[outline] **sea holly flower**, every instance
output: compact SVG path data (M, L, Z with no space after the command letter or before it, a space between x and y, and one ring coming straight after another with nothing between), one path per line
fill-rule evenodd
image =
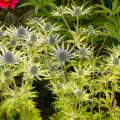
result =
M90 54L90 52L88 48L85 48L83 47L79 49L78 56L80 58L85 58L89 56Z
M10 42L11 47L12 46L16 46L17 44L17 40L16 39L12 39Z
M69 50L68 51L69 47L66 48L68 49L64 49L64 48L63 44L61 48L57 46L57 49L55 50L55 54L54 54L56 58L57 58L59 62L63 64L64 64L67 60L68 62L71 57L71 50L73 49Z
M46 31L50 31L52 27L52 26L51 22L47 22L44 24L44 28Z
M50 35L48 38L48 42L52 45L59 43L64 37L65 36L60 36L60 34L55 34L57 35Z
M75 7L74 6L72 15L75 16L79 16L81 12L80 9L80 7Z
M89 35L94 36L95 34L95 30L93 26L91 25L90 25L87 27L87 31Z
M81 6L72 6L72 9L70 8L67 9L67 13L71 14L73 16L83 16L90 15L91 12L93 8L92 6L90 7L86 7L86 3Z
M17 61L16 57L15 57L11 51L7 51L3 56L3 62L6 64L15 64Z
M68 59L69 61L70 55L65 49L60 49L56 51L56 56L58 60L62 63L66 62Z
M16 37L12 37L9 43L10 46L17 46L18 40L18 38Z
M56 39L55 36L51 35L53 36L49 36L48 38L48 42L52 45L56 43Z
M27 36L27 31L23 26L19 26L16 33L16 36L19 37Z
M60 16L60 17L64 15L66 13L67 7L60 6L56 8L56 10L51 13L53 16Z
M112 63L114 64L112 65L120 65L120 59L117 57L113 57Z
M61 6L57 8L57 11L58 15L62 15L64 10L62 6Z
M38 67L36 66L32 66L30 69L30 71L31 75L36 76L38 72Z
M30 38L30 40L32 43L36 42L38 38L37 34L33 33Z
M5 70L4 72L4 76L7 78L9 78L11 74L11 71L9 70Z
M20 1L18 0L0 0L0 7L4 9L8 8L9 6L12 10L13 9L15 8L15 4L16 4Z
M110 57L105 58L105 61L109 64L107 65L118 67L116 66L120 66L120 58L118 56L114 55L110 55Z

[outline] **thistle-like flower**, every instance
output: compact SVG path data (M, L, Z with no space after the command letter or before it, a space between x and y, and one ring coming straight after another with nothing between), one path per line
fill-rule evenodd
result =
M81 96L85 93L81 90L83 89L76 89L74 92L75 95Z
M40 18L38 17L36 17L32 20L39 22Z
M58 47L55 53L56 58L60 61L59 62L64 64L67 60L68 62L71 57L71 49L69 52L67 47L67 49L64 49L63 45L62 48L60 48Z
M52 27L51 23L50 22L46 22L44 25L44 29L48 31L50 31Z
M38 67L36 66L32 66L30 69L30 71L31 75L36 76L38 72Z
M90 25L87 27L87 31L89 35L94 36L95 34L95 30L93 26L91 25Z
M75 7L74 6L72 15L75 16L79 16L81 12L80 7Z
M30 41L32 42L36 42L38 38L36 34L34 32L31 36Z
M120 66L120 60L119 56L114 54L110 54L110 57L106 57L105 60L107 62L108 66L111 66L116 67Z
M4 71L4 75L6 78L10 77L11 73L10 70L6 70Z
M62 15L64 10L62 6L61 6L57 8L57 11L58 15Z
M83 75L84 73L84 69L81 68L78 72L79 72L79 75Z
M17 61L16 57L15 57L11 51L7 51L3 56L3 62L6 64L15 64Z
M120 65L120 59L117 57L113 57L112 63L114 64L112 65Z
M66 12L67 7L64 8L63 6L60 6L56 8L56 11L52 11L54 12L50 13L54 16L63 16Z
M48 42L52 45L53 45L60 42L64 37L65 36L60 36L60 34L54 34L56 35L52 35L48 37Z
M55 36L49 36L48 38L48 42L52 45L56 43L56 39Z
M72 10L71 8L67 8L67 13L71 14L73 16L84 16L89 15L93 7L92 6L90 7L85 8L87 7L85 7L87 3L85 3L81 6L72 6Z
M10 42L10 45L14 46L17 45L17 40L19 39L15 38L12 38Z
M23 26L19 26L16 33L16 36L19 37L27 36L27 31Z
M88 48L83 48L83 47L79 49L78 56L80 58L84 58L90 55L90 50L89 52Z

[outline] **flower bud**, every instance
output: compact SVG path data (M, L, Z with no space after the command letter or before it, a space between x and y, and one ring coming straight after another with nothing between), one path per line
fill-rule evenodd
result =
M25 28L23 26L19 26L17 30L17 36L20 37L27 36L27 32Z
M57 8L57 11L59 15L62 15L63 13L63 7L61 6Z
M36 34L32 34L30 39L31 41L32 42L36 42L37 40L37 35Z
M10 70L6 70L4 71L4 75L6 78L10 77L11 73Z
M95 33L94 27L91 25L90 24L87 28L88 33L93 36Z
M58 49L55 54L57 59L62 63L64 63L70 59L71 55L71 54L64 49Z
M32 66L30 69L31 76L32 75L34 76L37 75L38 71L38 67L36 66Z
M52 26L50 22L46 22L44 26L44 29L48 31L51 30Z
M80 14L80 8L79 7L75 7L73 10L73 16L79 16Z
M78 54L79 58L83 58L88 56L90 53L90 51L88 49L84 48L80 48L79 53Z
M3 59L4 63L7 64L15 64L17 60L16 59L14 55L13 56L12 52L8 51L4 54Z
M112 63L115 65L119 65L120 63L120 59L118 57L114 57Z
M49 36L48 40L50 44L55 44L56 43L56 39L55 36Z

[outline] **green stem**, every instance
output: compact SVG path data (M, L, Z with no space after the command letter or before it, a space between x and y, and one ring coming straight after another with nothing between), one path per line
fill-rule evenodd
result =
M101 94L100 92L99 95L99 120L101 115L101 114L100 110L101 112L100 106L101 100L100 102Z
M115 90L112 86L111 98L111 100L109 108L110 119L112 120L113 116L112 118L112 107L114 107L113 104L114 99L115 95L114 97L115 93ZM111 85L113 86L115 85Z
M79 32L79 16L77 16L77 32Z
M13 85L16 91L17 88L14 77L12 77ZM12 70L12 66L8 64L7 67L9 70Z
M71 31L71 30L64 16L62 16L63 19L68 29Z
M94 82L93 86L93 90L92 93L93 93L92 96L92 100L94 98L95 88L95 78L94 73L95 67L94 63L95 65L94 60L94 50L93 41L93 37L91 38L92 44L92 57L91 64L93 67L92 71L93 69L92 76L92 81ZM94 100L91 105L91 111L93 115L94 102Z
M61 62L61 70L63 71L64 75L64 83L68 82L67 81L67 77L65 65L64 66Z
M96 55L96 57L97 57L104 45L106 40L107 36L106 36L101 46Z
M28 120L26 107L23 108L24 116L24 120Z

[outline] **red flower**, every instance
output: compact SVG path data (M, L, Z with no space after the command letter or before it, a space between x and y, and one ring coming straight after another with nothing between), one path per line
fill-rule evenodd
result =
M15 4L19 2L19 0L0 0L0 7L5 9L6 8L11 7L9 8L13 9L15 8Z

